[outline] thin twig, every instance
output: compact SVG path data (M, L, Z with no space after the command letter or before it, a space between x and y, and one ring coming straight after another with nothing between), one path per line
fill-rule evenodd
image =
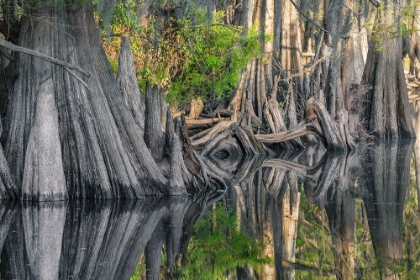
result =
M69 69L68 67L64 66L62 67L72 76L77 80L83 85L85 86L87 90L91 93L93 93L93 92L86 83L85 81L84 81Z

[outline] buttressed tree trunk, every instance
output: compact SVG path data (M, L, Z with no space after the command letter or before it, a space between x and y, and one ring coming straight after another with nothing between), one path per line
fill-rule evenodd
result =
M24 199L41 200L58 200L67 198L94 198L99 199L122 198L132 198L148 195L171 194L170 190L166 185L167 181L160 171L147 148L133 116L126 104L113 74L102 46L97 27L94 20L92 4L71 0L61 1L52 0L34 2L33 6L25 6L21 22L20 45L79 66L90 74L90 77L82 76L73 70L43 61L38 58L24 54L18 54L16 62L19 75L15 83L8 116L9 121L5 152L11 171L22 190Z
M408 96L402 61L402 52L401 25L400 19L404 0L398 0L390 1L388 0L383 3L384 8L378 9L378 17L376 20L372 37L369 43L369 48L367 60L362 80L362 84L367 84L373 86L372 90L368 93L368 105L365 113L368 120L367 129L379 138L396 138L401 137L414 138L415 134L410 116Z

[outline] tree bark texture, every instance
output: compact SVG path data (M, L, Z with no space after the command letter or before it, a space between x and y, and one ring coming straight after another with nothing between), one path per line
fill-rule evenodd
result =
M129 107L132 113L137 124L144 135L145 119L145 108L144 95L140 92L136 75L136 73L133 61L133 55L130 46L130 42L128 37L124 37L120 53L118 67L117 82L120 87L125 100L126 105Z
M23 16L20 42L21 46L39 51L81 67L90 73L90 78L78 77L76 73L69 69L43 61L38 58L24 54L18 54L17 65L19 76L15 84L8 114L9 119L5 152L12 174L15 178L18 186L22 186L23 198L33 200L60 200L68 198L95 198L100 199L140 197L146 195L169 194L170 191L166 185L167 180L163 176L145 145L141 133L133 115L126 103L111 70L102 46L93 16L93 10L91 4L80 4L70 1L65 4L52 1L41 1L27 8L26 14L30 14L31 18Z
M378 17L375 23L378 29L376 35L381 37L381 41L377 42L372 38L369 43L369 50L365 69L362 80L362 84L367 84L373 86L372 90L368 94L365 115L368 119L367 130L379 138L396 138L401 137L410 138L414 138L415 134L410 116L408 96L402 61L402 49L401 30L391 26L399 26L400 22L401 8L403 1L394 1L394 5L388 6L379 12ZM387 5L390 3L383 3Z

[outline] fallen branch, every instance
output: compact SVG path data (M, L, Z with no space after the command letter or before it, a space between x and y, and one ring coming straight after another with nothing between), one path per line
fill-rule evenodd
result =
M62 61L41 53L37 51L22 47L18 46L7 41L1 38L0 39L0 46L2 46L13 51L23 53L37 57L44 60L64 67L70 69L72 69L79 72L87 77L90 77L90 74L77 65L72 64Z
M231 124L235 123L235 121L222 121L210 129L210 131L206 130L207 131L202 131L206 133L200 133L200 138L193 141L191 141L192 146L196 146L204 144L211 140L216 135L219 133L224 131L229 128Z
M266 134L257 134L256 133L255 138L261 142L266 143L279 143L292 140L306 135L310 133L316 134L316 133L313 128L315 124L311 123L301 123L296 127L290 130L283 131L278 133Z
M206 125L214 124L219 122L222 121L228 121L231 119L229 118L210 118L198 119L194 119L186 117L185 119L186 121L187 126Z

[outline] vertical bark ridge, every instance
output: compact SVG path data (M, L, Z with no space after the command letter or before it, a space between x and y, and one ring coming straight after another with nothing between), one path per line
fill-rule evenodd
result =
M120 87L125 100L126 105L129 107L133 115L138 126L140 127L141 131L144 131L145 117L145 106L144 102L143 97L139 89L136 73L133 61L133 55L130 46L129 38L124 36L119 59L118 68L117 81Z
M164 151L164 135L162 130L161 117L161 100L160 96L163 92L159 89L157 85L151 87L148 83L146 93L146 113L145 136L145 141L152 153L153 158L158 162L162 160Z
M94 198L99 199L140 197L146 195L157 195L167 193L166 181L146 147L140 130L132 113L126 105L101 44L98 31L93 18L93 7L89 4L78 4L68 0L67 5L53 1L46 3L42 1L35 4L34 8L29 10L31 18L22 18L21 46L41 51L59 59L78 65L91 74L89 78L76 76L72 71L23 54L19 54L17 63L20 75L16 83L8 115L11 119L6 142L6 156L18 186L34 186L38 184L41 188L54 177L57 191L46 194L36 189L26 190L25 198L39 200L53 200L64 199L67 195L71 198ZM41 28L46 24L51 30L47 32ZM51 176L52 172L59 175ZM48 73L43 70L51 69Z

